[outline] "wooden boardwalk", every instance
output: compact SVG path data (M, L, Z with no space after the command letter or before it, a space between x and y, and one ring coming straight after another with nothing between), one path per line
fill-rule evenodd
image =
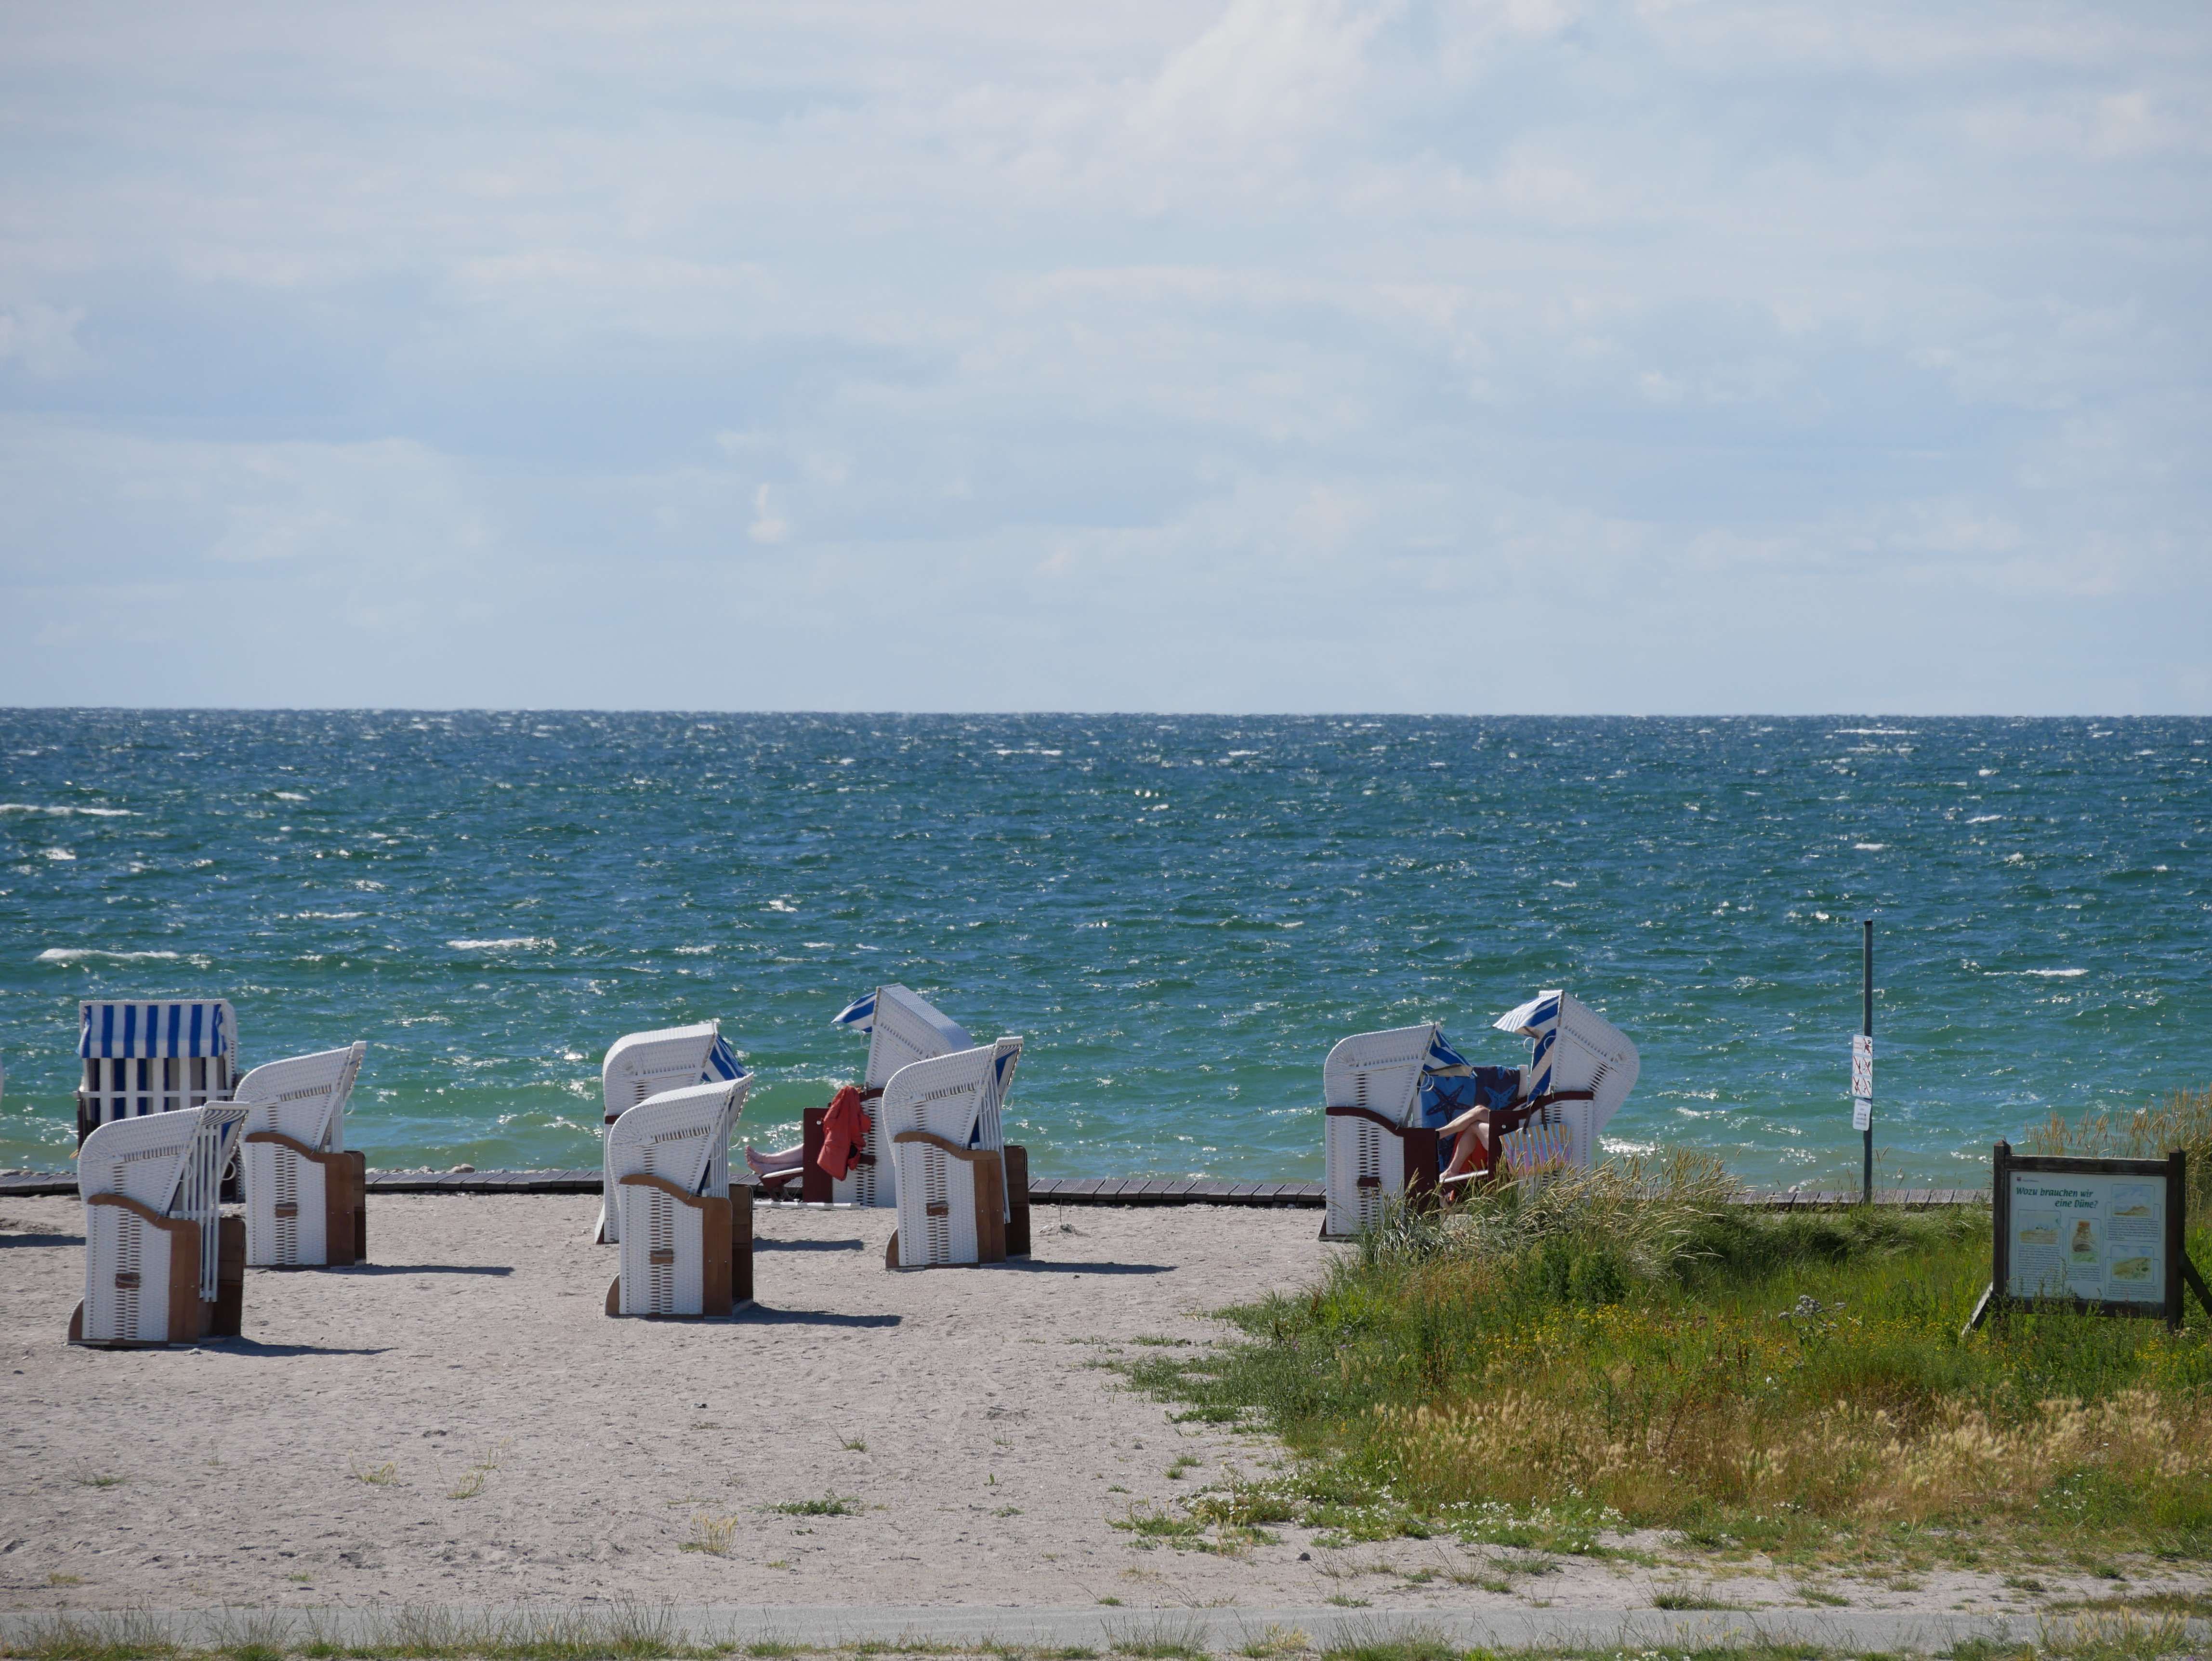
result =
M1318 1209L1325 1205L1322 1184L1312 1182L1229 1182L1209 1179L1133 1177L1126 1178L1032 1178L1030 1187L1031 1204L1121 1207L1199 1205ZM602 1171L592 1169L481 1171L371 1171L367 1180L368 1192L390 1194L599 1194ZM1802 1190L1765 1192L1746 1190L1737 1202L1769 1210L1830 1209L1858 1202L1856 1191ZM1877 1189L1875 1203L1914 1210L1987 1202L1986 1190L1960 1189ZM73 1196L76 1192L75 1176L68 1172L0 1171L0 1197ZM789 1205L799 1202L762 1194L759 1202Z

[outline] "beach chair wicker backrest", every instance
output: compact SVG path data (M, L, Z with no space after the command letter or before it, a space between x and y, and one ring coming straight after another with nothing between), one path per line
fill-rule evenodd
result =
M915 1062L971 1049L975 1042L964 1029L909 989L894 983L877 989L868 1058L862 1088L880 1091L898 1070Z
M198 1107L229 1096L236 1078L237 1033L235 1016L228 1000L184 1001L85 1000L81 1002L79 1056L83 1063L78 1096L79 1135L113 1120Z
M975 1159L963 1156L974 1147L980 1120L998 1086L1002 1046L995 1043L909 1064L893 1074L878 1104L879 1144L888 1153L894 1175L901 1268L977 1262L980 1245L975 1214ZM937 1141L900 1142L902 1133L921 1132Z
M1438 1028L1435 1022L1419 1025L1352 1035L1334 1046L1324 1062L1324 1107L1359 1107L1378 1114L1399 1127L1413 1123L1424 1063Z
M252 1069L240 1080L233 1100L249 1108L246 1132L274 1131L322 1151L343 1152L343 1114L366 1053L366 1042L357 1042L347 1047L267 1062Z
M701 1213L657 1188L623 1183L623 1177L642 1175L659 1178L688 1195L726 1195L728 1144L750 1084L747 1076L661 1092L623 1113L608 1131L606 1166L611 1213L619 1216L621 1312L632 1315L696 1312L700 1305L704 1260Z
M629 1034L617 1040L605 1054L602 1070L605 1121L612 1123L622 1113L655 1095L702 1082L719 1036L719 1022L710 1022Z

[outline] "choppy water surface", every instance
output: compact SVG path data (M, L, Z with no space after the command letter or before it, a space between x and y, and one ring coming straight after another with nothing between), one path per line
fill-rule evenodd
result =
M0 711L0 1165L63 1166L70 1153L76 998L226 994L237 1005L246 1063L363 1037L373 1045L349 1135L378 1165L580 1165L595 1159L599 1055L622 1031L716 1015L759 1073L744 1134L773 1141L861 1062L863 1043L826 1025L849 996L894 978L924 990L977 1034L1029 1037L1012 1106L1041 1174L1317 1175L1321 1057L1343 1032L1437 1017L1474 1060L1520 1058L1488 1019L1539 988L1565 984L1609 1014L1642 1048L1643 1084L1610 1132L1620 1145L1713 1147L1754 1179L1814 1182L1856 1172L1846 1049L1859 1013L1857 916L1878 917L1879 1137L1886 1169L1917 1181L1975 1180L1992 1140L2057 1110L2129 1106L2212 1077L2212 998L2203 947L2212 907L2212 721L1009 718Z

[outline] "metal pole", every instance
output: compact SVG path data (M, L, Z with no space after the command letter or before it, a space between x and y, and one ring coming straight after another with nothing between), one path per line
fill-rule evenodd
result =
M1874 1031L1874 924L1871 918L1863 920L1863 1032L1870 1038ZM1868 1127L1863 1135L1863 1201L1871 1204L1874 1194L1874 1159L1872 1119L1869 1114Z

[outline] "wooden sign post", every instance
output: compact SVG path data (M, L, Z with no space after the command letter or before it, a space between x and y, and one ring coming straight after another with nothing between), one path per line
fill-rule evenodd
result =
M2184 1287L2194 1293L2208 1316L2212 1316L2212 1295L2185 1251L2186 1153L2175 1149L2164 1160L2017 1156L2001 1141L1993 1148L1993 1276L1965 1330L1971 1333L1990 1315L2057 1307L2112 1316L2161 1318L2176 1331L2182 1325Z

